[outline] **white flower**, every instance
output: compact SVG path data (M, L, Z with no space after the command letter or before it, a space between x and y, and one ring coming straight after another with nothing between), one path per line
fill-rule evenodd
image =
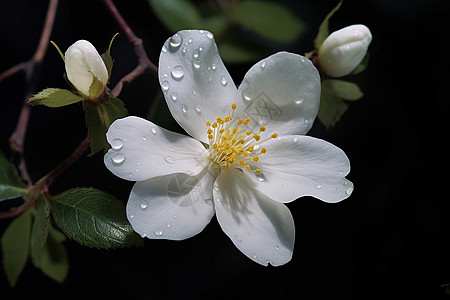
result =
M365 25L352 25L333 32L328 36L320 47L318 53L319 64L325 73L333 77L341 77L347 75L359 65L366 54L372 38L370 30Z
M65 67L67 76L69 80L80 93L89 98L96 98L102 94L105 86L107 85L108 77L108 72L103 60L93 45L89 42L85 40L79 40L70 46L65 53ZM94 76L97 78L98 82L102 84L103 88L96 89L94 94L90 94L90 90L91 86L94 81Z
M292 215L284 204L302 196L313 196L327 202L338 202L348 197L353 189L352 183L345 178L350 168L349 160L342 150L325 141L303 135L310 129L318 111L320 95L320 80L318 72L309 60L299 55L283 52L275 54L254 65L245 76L239 88L235 86L220 57L212 34L206 31L189 30L179 32L164 43L159 62L159 78L167 104L173 116L191 137L168 131L139 117L129 117L117 120L109 128L107 139L112 147L104 157L105 164L110 171L123 179L137 181L132 190L127 205L127 217L136 232L151 239L183 240L201 232L215 214L221 227L238 249L251 259L263 265L283 265L291 259L294 245L295 231Z

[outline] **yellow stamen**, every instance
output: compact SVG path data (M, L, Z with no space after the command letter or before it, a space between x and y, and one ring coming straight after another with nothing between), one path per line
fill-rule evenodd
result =
M259 158L256 154L255 157L254 155L252 159L255 163L256 162L260 159Z
M211 124L208 120L208 122L206 122L206 126L209 127L211 126Z
M276 137L277 139L278 135L277 133L273 133L271 136L271 138L275 139Z
M247 170L250 170L251 169L249 165L245 165L245 167L243 167Z
M232 104L232 108L234 111L237 107L237 104L235 103Z
M259 169L255 169L255 173L257 174L261 174L262 171Z
M267 150L266 148L262 148L261 150L261 154L266 154Z
M263 126L261 127L260 128L260 132L263 132L267 129L265 128L267 127Z

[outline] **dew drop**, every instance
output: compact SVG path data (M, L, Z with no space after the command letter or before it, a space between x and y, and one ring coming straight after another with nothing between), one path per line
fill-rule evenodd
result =
M145 233L141 235L142 238L146 238L147 237L147 233L146 235Z
M206 36L210 39L213 39L214 35L213 37L213 34L208 32Z
M258 181L262 182L265 181L265 175L264 177L263 173L259 173L261 174L255 174L256 177Z
M167 53L167 49L165 45L162 47L162 52Z
M145 137L144 135L142 138L143 141L146 141L147 139L146 135Z
M303 98L299 98L295 100L295 104L299 105L303 103L304 99L303 101Z
M265 69L266 67L266 62L262 62L261 65L261 69Z
M253 98L254 95L256 91L254 86L247 86L242 92L243 99L248 102L250 102Z
M165 93L169 90L170 84L168 81L163 81L161 84L162 89Z
M221 84L224 86L226 86L228 83L224 76L222 76L220 80Z
M201 52L203 51L203 45L201 45L198 47L198 51Z
M235 241L242 242L242 239L236 234L235 233L234 238L237 240Z
M321 189L323 187L319 184L317 184L316 187L316 189Z
M298 138L296 135L294 138L293 136L293 141L294 143L298 142Z
M197 50L195 50L193 54L193 57L197 59L199 56L199 51Z
M128 218L133 219L134 217L134 215L132 214L128 216L130 217Z
M177 80L181 80L184 76L185 74L184 69L181 65L177 65L172 69L171 74L173 79Z
M125 160L126 156L121 153L119 153L115 155L111 159L114 164L118 165L122 164Z
M172 48L177 48L182 44L183 40L183 39L182 35L177 33L178 34L175 34L170 38L169 43Z
M218 67L214 64L212 64L211 67L214 72L217 68Z
M217 197L216 200L217 202L221 202L221 198Z
M348 187L345 192L346 192L347 195L351 195L354 189L354 187Z
M169 223L167 223L166 226L167 228L171 228L172 225Z
M188 107L187 106L183 104L182 107L182 111L185 115L187 113L188 109Z
M304 124L307 125L310 123L310 120L307 118L304 119Z
M163 231L159 230L155 230L157 231L154 231L154 235L157 236L162 236L163 235Z
M177 101L178 97L177 93L175 92L174 91L171 95L171 99L174 101Z
M174 161L172 157L171 156L167 156L164 158L166 162L172 164Z
M255 255L252 255L253 260L254 259L257 259L257 255L253 254Z
M201 67L200 62L199 60L193 60L192 64L194 68L195 69L197 70Z
M140 207L143 211L144 210L148 207L148 203L145 201L141 203L140 202Z
M193 39L191 38L189 38L188 42L190 45L193 41Z
M278 249L279 251L280 247L278 245L275 247L277 251Z
M201 108L199 106L195 106L195 110L199 115L201 112Z
M111 145L112 149L117 150L118 150L122 149L124 144L123 145L123 141L119 138L114 139L111 143Z
M187 52L187 48L185 45L182 49L182 53L185 54Z
M152 133L152 134L156 134L157 130L156 127L151 127L151 129L150 129Z

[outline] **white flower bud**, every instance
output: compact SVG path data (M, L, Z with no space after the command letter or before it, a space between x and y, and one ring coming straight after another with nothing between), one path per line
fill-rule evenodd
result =
M102 94L108 80L108 72L103 60L93 45L89 42L85 40L79 40L69 47L65 53L65 67L68 79L80 93L89 98L96 98ZM94 81L94 76L103 84L103 88L97 89L95 93L90 95L90 90L91 86Z
M328 36L320 47L318 53L318 57L321 68L325 73L333 77L341 77L346 75L353 71L360 63L366 54L372 38L370 30L365 25L352 25L333 32Z

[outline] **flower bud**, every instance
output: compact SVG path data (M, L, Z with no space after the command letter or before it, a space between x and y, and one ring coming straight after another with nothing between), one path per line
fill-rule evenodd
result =
M372 38L370 30L365 25L352 25L333 32L328 36L320 47L318 53L318 58L321 69L330 76L335 77L341 77L350 73L359 65L366 54Z
M65 67L68 79L81 94L89 98L94 99L100 96L103 92L108 80L108 72L103 60L93 45L89 42L85 40L79 40L69 47L65 53ZM91 91L91 85L94 83L96 85ZM94 80L94 75L95 77L98 80Z

